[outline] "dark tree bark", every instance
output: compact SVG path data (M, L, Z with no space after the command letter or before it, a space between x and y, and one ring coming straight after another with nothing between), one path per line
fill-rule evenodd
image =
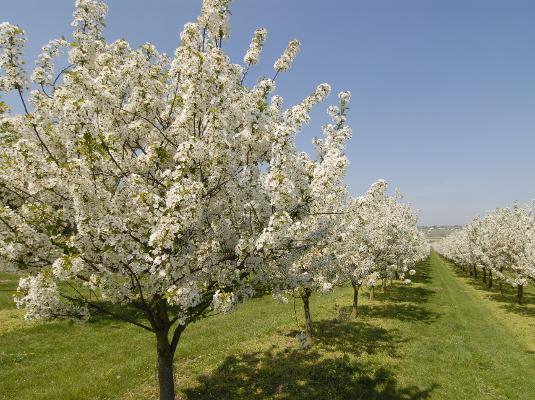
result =
M488 288L491 289L493 285L493 277L492 272L493 271L489 270L488 283Z
M483 268L483 283L487 284L485 283L487 283L487 279L486 268Z
M157 351L158 373L159 390L160 394L160 400L175 400L174 372L173 363L174 353L168 339L168 332L166 331L156 332L157 340Z
M351 316L352 318L356 318L358 314L358 294L360 286L358 283L352 281L353 293L353 303Z
M473 266L474 277L477 278L478 278L477 271L477 270L476 266Z
M307 337L311 338L312 336L313 331L312 326L312 322L310 310L310 306L309 302L311 294L311 290L309 289L305 289L303 294L302 297L304 307L305 319L305 332L307 336Z
M523 285L518 285L517 288L517 303L519 304L523 304L523 291L524 293Z
M168 308L168 304L166 299L160 299L155 302L154 308L148 312L149 318L156 337L157 359L157 363L159 390L159 400L175 400L175 394L174 373L173 360L180 337L186 326L178 324L172 331L173 322L169 319ZM170 340L170 332L172 332L172 336Z

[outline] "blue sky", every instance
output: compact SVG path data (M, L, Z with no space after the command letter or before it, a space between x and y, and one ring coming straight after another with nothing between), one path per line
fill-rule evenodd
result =
M525 203L535 198L535 0L329 0L234 0L232 7L232 37L224 46L236 63L241 61L255 28L268 28L268 38L260 65L251 71L251 76L272 76L272 64L292 37L301 39L302 47L293 69L277 78L278 92L284 97L286 106L293 105L312 91L317 84L325 82L332 84L333 91L350 90L354 96L348 118L354 134L347 151L351 164L346 181L354 195L362 194L376 179L385 178L393 187L398 187L420 212L420 223L425 225L466 223L477 214L518 201ZM125 38L135 46L148 41L156 44L160 50L171 54L178 43L178 34L185 22L194 20L200 8L201 0L109 0L107 39ZM48 39L69 35L73 1L3 0L0 19L20 24L27 32L29 38L27 59L32 61ZM312 137L321 135L321 126L326 122L325 105L314 109L312 122L299 137L299 146L309 151Z

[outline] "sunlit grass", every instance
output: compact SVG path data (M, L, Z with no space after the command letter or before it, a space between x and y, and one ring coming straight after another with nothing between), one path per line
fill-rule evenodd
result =
M506 326L514 337L525 344L529 351L535 352L535 288L531 285L526 286L524 293L525 297L523 305L516 304L516 289L505 283L501 286L503 294L500 292L498 282L494 281L492 289L487 288L482 281L481 273L477 278L469 276L450 263L446 262L450 269L463 281L471 288L476 296L484 301L490 312L496 317L500 324Z
M535 392L535 357L532 351L535 315L506 308L509 303L500 301L483 291L471 286L466 278L456 276L453 268L434 254L420 266L414 283L409 286L396 284L370 302L365 293L361 296L360 317L355 321L348 318L352 295L351 287L340 288L328 295L314 296L312 306L316 335L314 347L301 351L294 337L303 321L300 301L286 305L274 302L269 296L254 299L232 314L211 317L188 327L180 344L175 362L177 387L183 399L466 399L532 399ZM22 313L12 306L10 292L0 290L0 399L153 399L156 395L154 345L152 336L138 328L105 319L97 319L83 325L64 322L26 324L22 320ZM0 280L7 289L17 287L11 276ZM525 311L532 308L533 293L527 292Z

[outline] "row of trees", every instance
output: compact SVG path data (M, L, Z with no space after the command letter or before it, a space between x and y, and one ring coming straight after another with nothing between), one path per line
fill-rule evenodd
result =
M532 207L515 206L507 208L499 208L491 212L483 218L477 217L468 225L443 239L435 245L437 251L476 278L480 275L486 287L491 288L497 279L499 288L503 294L502 282L512 286L517 290L516 301L522 305L524 294L524 288L529 282L535 280L535 217Z
M133 50L124 39L107 44L103 36L107 6L100 0L76 0L73 40L56 39L44 46L29 79L23 58L25 32L9 22L0 24L0 92L13 93L20 98L24 113L14 113L7 103L0 101L0 267L24 272L17 294L18 305L25 308L27 319L87 318L96 313L127 321L156 335L160 399L174 399L173 357L184 329L192 322L211 313L230 311L260 288L271 288L277 296L299 293L304 300L308 335L312 332L309 303L311 293L350 281L355 289L355 314L359 286L374 286L389 279L406 279L416 261L426 254L426 244L416 228L416 217L410 206L401 204L399 196L387 197L385 181L375 183L366 195L352 200L343 181L348 162L343 149L352 132L345 122L350 93L340 92L337 105L327 109L332 122L324 127L324 139L315 139L315 156L298 151L294 138L310 118L311 108L329 95L330 87L323 83L298 105L283 110L281 97L274 94L277 76L290 68L299 49L299 42L293 39L274 65L274 78L259 78L254 85L246 85L247 74L258 61L267 32L263 29L256 30L242 65L232 63L222 49L223 41L229 37L229 0L204 0L198 21L185 25L174 58L161 53L150 43ZM67 52L68 65L60 69L54 65Z
M403 204L399 192L394 196L387 195L387 183L383 180L379 180L371 186L365 195L348 199L345 210L335 219L333 227L334 240L330 240L326 246L317 246L303 259L280 268L274 267L277 272L271 284L275 298L287 301L286 295L301 297L304 306L305 324L304 340L309 341L312 336L312 321L309 303L310 297L314 292L326 293L336 286L351 283L353 290L352 318L356 318L358 311L358 299L359 289L363 286L370 288L370 297L373 301L375 287L380 285L386 291L387 283L397 279L406 284L411 284L410 276L415 274L414 266L429 254L429 246L423 235L417 228L417 216L409 204ZM272 262L277 265L278 260Z

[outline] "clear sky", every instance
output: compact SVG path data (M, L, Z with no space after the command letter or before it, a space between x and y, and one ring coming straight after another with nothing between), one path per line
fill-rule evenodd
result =
M362 194L376 179L385 178L393 187L398 187L420 212L420 224L464 224L477 214L518 201L525 203L535 198L535 0L234 0L232 7L232 37L224 46L236 63L241 61L255 28L268 28L268 38L260 65L251 71L251 76L272 76L272 64L291 38L301 39L302 47L293 69L277 78L278 92L284 97L286 106L292 105L310 93L318 83L326 82L332 85L333 91L350 90L354 96L348 118L354 134L347 151L351 164L346 181L354 195ZM125 38L135 46L150 40L161 50L171 54L178 43L178 34L185 22L193 20L200 9L201 0L109 0L107 39ZM20 24L28 33L28 60L34 60L41 46L49 39L70 35L70 22L74 0L1 0L0 19ZM299 146L309 151L312 137L321 135L321 126L326 122L325 105L314 110L312 122L299 137Z

